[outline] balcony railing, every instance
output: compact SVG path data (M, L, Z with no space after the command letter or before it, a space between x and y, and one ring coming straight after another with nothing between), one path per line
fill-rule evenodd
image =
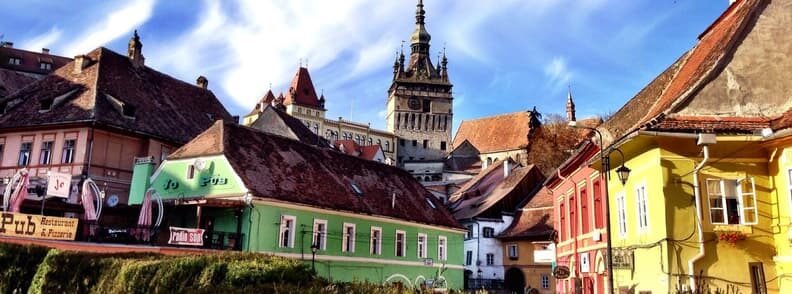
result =
M504 289L504 280L500 279L479 279L476 278L472 279L468 279L466 289L477 289L496 290L500 290Z

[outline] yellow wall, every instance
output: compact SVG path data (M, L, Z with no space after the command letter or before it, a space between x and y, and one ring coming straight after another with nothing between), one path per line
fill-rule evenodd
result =
M503 241L503 258L504 271L506 271L513 267L519 268L524 274L526 286L530 286L538 289L542 293L555 293L555 280L552 276L552 271L550 263L534 263L534 242L530 241L521 241ZM518 259L510 259L508 248L512 244L518 244ZM546 275L549 277L550 287L549 289L541 289L541 275Z
M792 275L792 242L790 226L792 226L792 186L790 183L789 172L792 168L792 142L788 141L779 145L773 144L767 148L771 160L769 164L769 172L771 180L770 184L772 185L777 206L773 211L776 218L772 228L774 232L775 245L777 253L774 259L776 263L777 274L781 276L778 280L778 285L781 293L792 293L792 278L784 275Z

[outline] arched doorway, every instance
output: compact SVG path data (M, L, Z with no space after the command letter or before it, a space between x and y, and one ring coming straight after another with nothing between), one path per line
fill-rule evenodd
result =
M506 271L505 278L505 282L504 280L506 290L512 293L524 293L525 285L525 279L523 273L520 269L516 268L511 268Z

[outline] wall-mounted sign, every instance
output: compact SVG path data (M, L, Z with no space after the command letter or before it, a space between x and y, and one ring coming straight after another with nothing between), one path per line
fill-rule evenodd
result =
M67 173L49 172L47 190L47 195L57 197L68 198L71 191L71 181L72 175Z
M569 267L561 265L557 265L553 271L553 276L557 279L564 279L568 278L570 274L570 270Z
M613 268L624 268L631 269L633 268L634 256L633 250L620 249L622 250L614 250L614 254L612 260Z
M24 214L20 213L2 213L0 216L0 235L4 236L34 238L61 240L74 240L75 238L78 225L78 219Z
M589 254L590 253L586 252L580 254L580 272L585 273L591 272L590 271L590 265Z
M432 266L433 264L433 259L431 258L424 258L423 261L424 265L427 266Z
M204 229L186 228L174 227L170 227L170 236L168 244L177 245L203 246L203 241Z
M534 249L533 253L534 257L534 262L539 263L550 263L555 261L555 244L552 243L546 244L539 243L541 244L534 244Z

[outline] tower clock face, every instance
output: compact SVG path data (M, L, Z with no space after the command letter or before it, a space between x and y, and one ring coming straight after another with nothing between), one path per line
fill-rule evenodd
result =
M408 105L410 109L414 110L418 110L421 106L419 99L415 98L416 97L411 97L408 102Z

